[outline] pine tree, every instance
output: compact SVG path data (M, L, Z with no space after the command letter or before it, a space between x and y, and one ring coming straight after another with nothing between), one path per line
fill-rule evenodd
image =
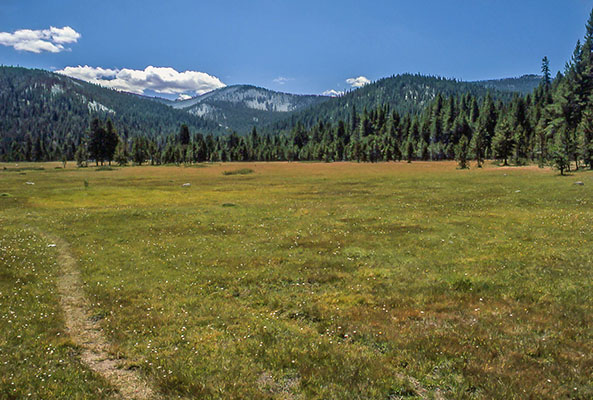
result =
M536 134L537 140L536 149L536 153L538 160L538 167L543 168L548 157L548 134L546 128L549 123L549 119L544 116L542 116L536 128Z
M550 154L551 159L550 159L552 166L556 168L560 171L561 175L564 175L564 170L570 170L570 158L569 158L571 143L569 139L569 135L566 134L566 131L561 131L556 134L554 144L551 149Z
M132 158L135 164L142 165L146 161L147 155L147 148L146 144L147 144L145 139L140 137L135 137L132 143Z
M473 96L471 100L470 113L470 120L471 124L475 126L480 116L480 112L477 99Z
M350 132L352 133L356 131L359 125L359 118L356 110L356 106L352 104L351 115Z
M490 156L492 152L488 150L491 149L492 140L495 134L495 130L497 125L498 116L495 104L489 91L482 105L482 109L480 112L480 126L482 126L485 131L485 139L486 145L485 154L490 154Z
M37 139L34 144L32 154L32 160L36 162L42 161L43 160L44 152L44 148L41 136L38 136Z
M565 145L566 155L570 160L574 160L577 164L578 169L578 154L577 147L576 130L581 118L581 112L578 97L576 94L576 84L571 78L566 77L560 85L556 89L553 103L549 106L548 111L550 115L550 121L546 129L550 137L557 138L558 134L562 134L562 141Z
M593 9L590 13L589 18L586 25L585 44L593 44Z
M545 88L548 90L551 84L551 75L549 63L549 59L546 55L542 60L542 66L541 70L542 74L542 82Z
M530 137L531 127L527 115L527 105L524 99L518 96L513 102L511 124L514 131L514 151L515 149L514 159L516 165L521 165L525 163L528 158Z
M419 145L419 151L418 149L419 154L418 154L420 159L424 161L426 161L430 159L429 148L428 143L423 139L421 139Z
M32 161L33 153L33 140L30 134L31 133L28 133L25 138L25 143L23 151L24 159L27 161Z
M89 153L88 153L86 145L82 142L78 147L75 153L75 160L77 164L78 167L87 167L88 163Z
M456 146L455 151L456 159L458 162L459 168L464 169L468 169L468 156L469 144L468 139L464 134L461 138Z
M442 124L440 117L434 117L434 118L431 125L430 140L430 144L434 144L442 140L443 133Z
M413 141L411 137L408 137L408 139L406 143L406 159L408 163L411 163L414 158L414 153L415 153L414 149L414 145Z
M486 144L486 136L487 134L485 125L482 122L478 127L472 139L471 144L471 149L474 155L478 168L481 168L485 158Z
M182 124L180 128L179 137L179 143L183 146L187 146L190 142L190 134L188 126L186 124Z
M162 162L160 155L161 154L160 150L158 146L154 141L150 140L149 140L147 144L148 150L148 157L149 155L151 165L160 165ZM126 154L127 152L127 145L126 147ZM128 156L129 158L129 154L128 152Z
M129 158L126 145L124 141L119 141L117 146L116 147L114 158L114 161L118 163L119 166L124 166L128 164L128 158Z
M493 150L496 158L503 160L503 165L506 166L508 165L508 159L512 153L515 145L513 132L511 125L507 119L504 119L497 124L495 136L494 137L492 143Z
M105 139L103 144L102 155L110 164L114 156L117 146L120 141L116 131L111 120L109 118L106 123L105 134Z
M585 165L588 165L590 169L593 169L593 111L587 110L583 115L579 129L581 133L579 144L579 152Z
M89 133L88 150L90 157L95 160L97 166L99 162L103 165L105 150L106 133L100 122L98 118L94 118L91 123L90 131Z
M11 160L18 161L22 161L24 157L21 148L20 144L16 141L12 141L10 152L9 156Z

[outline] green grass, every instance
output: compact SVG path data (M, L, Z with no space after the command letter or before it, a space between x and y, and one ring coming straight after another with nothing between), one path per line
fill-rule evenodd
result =
M212 166L208 168L158 167L130 167L99 175L89 169L43 170L2 176L2 188L14 197L0 198L1 256L0 393L21 398L29 391L38 398L53 398L36 376L62 359L63 374L51 373L58 389L92 399L105 384L77 362L76 349L63 335L63 321L55 298L56 254L28 226L62 237L69 243L81 269L86 292L114 348L138 363L140 370L164 396L231 399L255 398L382 399L418 396L412 379L431 392L439 388L446 398L545 398L593 398L593 175L587 171L561 178L556 172L531 168L495 168L456 170L454 163L340 164L259 163ZM249 179L222 175L233 167L256 172ZM19 330L7 323L12 310L18 315ZM35 186L24 185L25 179L36 182ZM46 355L50 344L56 355Z
M112 392L108 385L82 365L78 358L79 350L69 339L65 332L55 286L57 269L55 249L48 248L44 239L29 229L18 227L16 223L7 225L2 223L0 229L0 399L22 399L29 398L40 399L61 398L84 399L100 399Z
M223 171L222 174L227 176L230 175L246 175L254 173L254 170L249 168L241 168L243 169L239 169L233 170Z

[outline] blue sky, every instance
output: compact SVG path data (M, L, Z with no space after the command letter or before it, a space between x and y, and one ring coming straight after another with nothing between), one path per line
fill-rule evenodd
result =
M330 89L340 91L351 87L345 80L362 76L372 80L404 72L431 74L468 80L508 77L539 72L541 57L548 55L553 71L562 70L578 39L584 35L584 25L593 6L593 0L508 0L342 1L304 0L182 1L128 0L93 2L65 0L56 1L0 0L0 57L0 64L59 70L69 67L87 66L107 70L98 78L95 70L74 71L82 76L121 82L134 90L142 90L143 79L172 80L174 87L165 89L169 96L177 96L187 82L189 94L201 92L212 86L246 83L286 92L318 94ZM37 53L18 47L15 32L24 29L34 30L49 48ZM68 32L55 34L49 28L71 27L80 37L68 36ZM147 93L163 92L163 88L152 82L147 87ZM205 74L176 75L177 71L197 71ZM154 69L146 72L148 66L173 68L169 70Z

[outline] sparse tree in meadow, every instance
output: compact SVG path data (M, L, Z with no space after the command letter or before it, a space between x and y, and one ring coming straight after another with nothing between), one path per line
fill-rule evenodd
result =
M551 149L550 154L550 159L551 165L560 171L561 175L564 175L564 170L570 170L570 164L569 151L567 151L569 145L566 141L566 135L561 133L556 135L555 142Z
M461 138L455 148L456 159L458 163L460 169L465 169L469 168L468 160L469 150L469 142L467 136L463 135Z
M87 167L88 165L89 154L87 148L87 146L83 143L81 143L77 148L76 152L75 153L75 160L77 164L78 167Z

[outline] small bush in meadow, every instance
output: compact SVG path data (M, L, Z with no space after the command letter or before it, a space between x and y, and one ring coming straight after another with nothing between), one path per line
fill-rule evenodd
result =
M222 174L226 176L229 175L245 175L249 174L254 173L254 169L244 168L242 169L240 169L228 171L223 171L223 173Z

